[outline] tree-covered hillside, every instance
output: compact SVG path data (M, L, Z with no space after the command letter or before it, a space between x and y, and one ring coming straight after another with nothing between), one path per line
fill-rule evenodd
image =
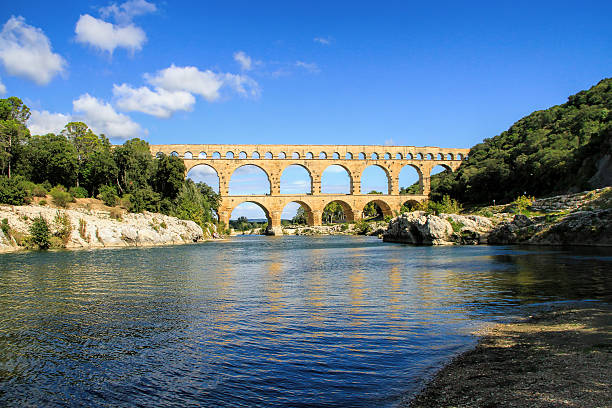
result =
M473 147L466 162L454 173L442 173L432 177L432 199L439 199L446 193L462 202L471 203L488 203L492 200L508 201L524 194L538 196L597 188L611 183L612 171L612 77L603 80L587 91L582 91L568 98L568 102L542 111L537 111L513 124L508 130Z

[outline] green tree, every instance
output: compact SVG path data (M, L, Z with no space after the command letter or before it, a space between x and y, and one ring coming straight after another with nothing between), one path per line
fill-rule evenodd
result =
M33 245L40 249L45 250L49 248L51 244L50 237L50 232L49 227L46 221L42 216L39 216L33 220L33 223L30 228L30 240Z
M184 182L186 168L182 160L179 157L162 155L155 161L154 174L152 182L153 189L157 192L161 194L162 198L174 199L178 194Z
M345 215L341 205L338 202L334 201L327 204L324 209L322 216L323 222L333 223L335 221L339 221L345 218Z
M78 164L76 178L76 186L79 187L81 178L83 172L84 164L89 160L89 156L105 144L107 144L110 150L110 145L108 141L103 135L99 138L84 122L69 122L62 131L61 133L74 147L76 151Z
M306 225L307 221L306 212L303 206L300 206L297 211L295 216L293 217L291 223L297 225Z
M62 135L48 134L43 136L35 136L30 139L26 147L28 168L24 173L27 173L30 179L36 183L42 183L47 181L53 185L73 186L76 179L77 163L77 155L74 146L70 143Z
M149 185L148 183L153 172L154 164L154 160L151 155L149 144L146 141L135 138L127 141L121 146L116 146L113 152L114 158L118 171L116 182L121 193L132 193Z

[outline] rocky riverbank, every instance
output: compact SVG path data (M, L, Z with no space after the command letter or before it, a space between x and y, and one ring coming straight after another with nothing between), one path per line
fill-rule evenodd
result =
M433 215L420 211L405 213L391 220L387 229L383 234L383 241L423 245L482 244L522 244L545 245L583 245L612 246L612 187L593 191L536 200L525 210L525 214L516 214L516 209L511 206L500 206L481 209L480 213L488 213L490 216L446 214Z
M612 306L604 303L582 303L556 308L514 323L496 325L476 334L483 335L476 348L459 356L439 372L420 394L404 405L415 408L440 407L612 407L612 312Z
M30 228L35 218L41 216L47 223L53 247L76 248L90 248L168 245L198 242L211 239L216 235L216 226L211 224L204 230L194 222L155 213L130 213L114 208L108 210L80 208L63 209L37 205L19 206L1 205L0 210L0 220L4 220L0 232L0 252L18 251L27 247Z

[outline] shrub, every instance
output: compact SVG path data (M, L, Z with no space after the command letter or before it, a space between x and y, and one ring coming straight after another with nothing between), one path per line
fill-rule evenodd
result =
M459 233L464 226L464 224L460 222L456 222L450 217L448 217L447 220L451 225L453 230L455 233Z
M167 223L166 225L165 221L163 221L160 223L160 227L164 229L168 228L167 227Z
M69 203L75 201L71 194L67 192L63 186L59 185L50 190L49 194L52 195L53 203L61 207L66 207Z
M29 240L31 244L39 249L45 250L49 248L51 244L49 228L47 223L43 217L39 215L38 217L33 220L33 223L30 228L30 238Z
M10 179L5 176L0 176L0 203L14 205L22 205L28 203L28 191L24 181L21 177L17 176Z
M149 188L135 190L132 194L130 198L130 207L127 209L131 212L144 212L142 211L159 212L159 205L160 195Z
M46 197L48 191L43 185L39 184L35 185L34 185L32 189L32 195L36 197Z
M0 223L0 228L6 237L9 237L10 233L10 226L7 218L4 218Z
M72 232L72 226L69 218L67 214L63 212L57 211L56 215L54 219L54 224L56 231L53 235L59 238L64 246L68 243Z
M449 195L444 195L442 201L438 202L430 201L428 205L428 212L432 212L433 214L438 215L442 213L455 214L460 213L463 209L460 203L456 199L451 199Z
M118 204L119 199L115 188L116 187L112 186L105 185L100 187L99 192L98 198L102 200L104 204L108 206L113 207Z
M366 235L370 230L371 229L370 224L363 220L358 220L360 221L355 222L355 230L358 235Z
M47 192L51 190L53 186L52 187L51 183L47 180L42 183L39 185L43 188L47 191Z
M118 208L111 208L110 213L111 214L109 214L112 219L115 219L119 221L122 221L122 215L123 215L122 211Z
M80 218L79 221L79 234L83 240L88 241L89 243L89 239L87 236L86 226L86 222L84 219Z
M43 199L44 200L40 200L39 203L39 205L43 206L47 205L47 201Z
M518 197L510 204L514 207L514 211L519 214L524 214L526 211L531 205L535 200L535 199L536 198L523 195Z
M80 187L71 187L69 191L71 195L75 198L86 198L89 196L88 192L85 188L78 186Z

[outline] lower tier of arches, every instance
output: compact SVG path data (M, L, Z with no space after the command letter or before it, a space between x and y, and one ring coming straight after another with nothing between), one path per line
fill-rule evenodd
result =
M254 203L262 209L268 222L269 232L277 234L281 232L281 215L286 205L290 203L298 203L304 208L307 224L312 226L323 225L323 213L326 206L335 201L341 206L344 213L346 222L353 222L363 218L364 210L369 203L375 203L380 209L383 216L392 216L400 212L402 205L407 202L419 202L428 200L428 195L388 195L380 196L368 194L357 194L353 195L335 194L307 195L290 195L256 195L226 196L222 197L218 212L219 220L228 225L233 210L241 204L246 203Z

